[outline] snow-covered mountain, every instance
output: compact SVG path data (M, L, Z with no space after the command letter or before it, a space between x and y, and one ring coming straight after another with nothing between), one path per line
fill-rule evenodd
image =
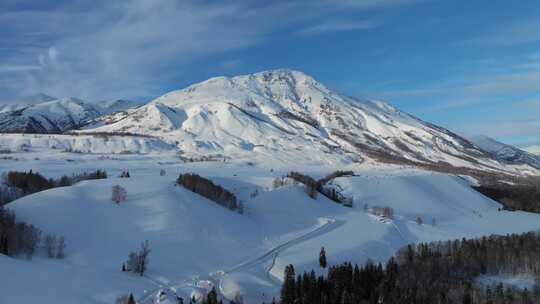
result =
M111 100L106 100L97 102L96 105L102 114L109 114L117 112L125 111L129 109L135 108L141 105L140 103L134 101L122 99L115 99Z
M282 69L234 77L217 77L162 96L139 108L102 117L97 121L85 127L84 132L96 132L127 133L157 136L177 145L185 155L223 155L231 157L256 152L260 155L278 155L295 159L330 159L350 162L373 159L404 163L410 162L436 164L448 163L457 166L480 167L499 167L499 163L465 139L443 128L430 124L401 111L382 101L360 100L342 95L332 91L311 77L300 72Z
M522 151L523 150L527 152L535 155L540 156L540 145L536 144L532 145L530 145L522 147Z
M475 144L492 155L499 160L506 162L527 164L535 168L540 169L540 157L511 145L505 144L486 136L476 136L468 138Z
M93 106L75 98L63 98L32 105L13 111L0 113L0 131L7 133L59 133L79 127L85 122L97 117L102 113Z
M35 95L25 96L9 100L2 100L2 103L0 103L0 113L9 112L22 109L31 105L51 101L56 99L46 94L41 93Z
M8 104L0 108L0 132L5 133L60 133L78 128L92 120L104 115L129 109L139 105L135 102L124 100L113 100L96 103L89 103L73 97L57 99L44 95L39 96L26 102L22 100L18 103Z

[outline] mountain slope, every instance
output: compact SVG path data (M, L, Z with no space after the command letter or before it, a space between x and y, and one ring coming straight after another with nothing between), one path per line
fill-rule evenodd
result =
M94 104L88 103L76 98L70 98L54 99L45 95L39 95L41 96L28 103L22 102L3 106L0 110L0 132L5 133L60 133L78 128L87 123L102 116L136 107L138 104L132 101L122 100L116 100L104 101Z
M59 133L79 127L85 122L91 119L98 117L101 113L95 107L75 98L64 98L62 99L54 100L36 104L17 110L0 114L0 130L5 133Z
M99 122L85 127L85 132L133 133L157 136L177 145L186 156L201 155L214 155L234 157L250 154L278 157L285 160L309 159L323 161L353 162L374 159L402 163L445 164L472 167L500 167L499 163L467 140L447 130L422 121L381 101L359 100L333 92L314 79L300 72L282 69L235 77L216 77L180 90L168 93L137 109L102 117Z
M141 105L141 104L134 101L121 99L117 99L113 100L107 100L101 101L96 103L96 107L99 109L102 114L109 114L117 112L125 111L132 108L135 108Z
M56 99L45 94L35 94L37 95L26 96L14 99L15 100L2 101L2 104L0 104L0 113L9 112L22 109L31 105L51 101Z
M526 164L538 169L540 169L540 157L538 156L510 145L499 142L489 137L485 136L475 136L470 138L471 141L484 150L488 152L501 161Z

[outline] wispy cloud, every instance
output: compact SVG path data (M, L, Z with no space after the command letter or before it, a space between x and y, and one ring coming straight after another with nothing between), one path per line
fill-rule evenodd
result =
M475 38L465 41L468 43L473 43L478 45L495 46L493 45L506 46L510 46L518 44L537 42L540 41L540 31L537 30L540 28L540 19L536 16L532 17L524 18L498 25L495 30L491 29L490 32L484 33Z
M332 32L342 31L363 30L374 28L378 25L372 21L362 20L331 20L309 26L299 31L298 33L304 35L312 35L325 33Z
M40 92L45 92L58 96L72 95L97 99L117 97L135 97L155 95L161 93L165 84L182 75L190 74L189 68L205 57L250 47L266 41L271 35L284 29L310 23L330 13L337 17L336 21L314 27L311 32L362 28L372 26L367 21L340 21L338 17L342 11L382 8L410 2L401 0L319 1L297 1L262 4L250 1L220 2L208 2L165 0L148 1L144 0L120 1L97 0L93 1L57 1L50 5L37 5L30 9L20 9L16 1L8 1L0 11L0 62L0 81L9 91L24 95ZM229 61L223 67L238 64Z
M32 71L41 69L41 67L36 65L0 65L0 73L6 73L21 72Z

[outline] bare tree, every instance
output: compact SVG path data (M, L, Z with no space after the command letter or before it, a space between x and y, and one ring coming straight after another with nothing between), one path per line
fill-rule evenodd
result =
M118 204L119 204L127 199L127 193L125 189L119 185L116 185L112 187L112 201L113 201Z
M59 259L63 259L65 256L65 249L66 247L65 240L64 236L60 236L58 239L57 243L56 258Z
M147 269L149 260L149 257L148 257L151 250L149 246L149 244L148 239L141 244L141 249L139 253L140 259L140 275L142 276Z
M57 249L57 241L56 236L52 235L47 235L44 240L44 246L47 257L52 258L56 257Z
M127 270L138 274L142 276L147 269L149 260L149 254L151 250L149 246L149 242L146 240L141 244L141 248L139 252L130 252L127 263Z

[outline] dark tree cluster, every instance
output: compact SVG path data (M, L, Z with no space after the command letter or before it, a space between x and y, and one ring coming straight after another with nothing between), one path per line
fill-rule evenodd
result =
M317 183L322 186L323 186L332 180L336 178L347 176L354 176L354 172L352 171L345 171L340 170L333 172L322 178L317 181Z
M353 203L352 198L345 197L341 192L334 187L324 187L327 183L336 178L346 176L351 176L355 174L351 171L337 171L333 172L326 176L316 181L313 177L294 171L290 171L286 176L296 182L304 184L306 188L306 193L312 198L316 198L317 193L321 193L328 198L333 201L341 204L345 206L352 207ZM284 178L274 180L274 187L276 188L285 184Z
M37 192L57 187L70 186L78 182L85 180L103 179L108 177L106 171L98 170L88 173L74 174L70 176L65 175L57 179L48 179L38 173L35 173L31 170L27 172L11 171L3 175L2 185L0 185L0 205L6 204L18 198Z
M292 265L287 266L281 291L281 303L286 304L301 303L322 304L410 303L429 304L433 303L480 304L527 304L540 303L540 287L531 290L506 287L501 284L493 286L483 286L475 283L475 279L480 275L517 274L524 273L538 275L540 271L540 235L535 232L520 235L494 236L471 240L462 240L405 246L395 257L390 258L386 265L369 263L361 267L347 263L329 268L327 276L316 276L314 271L296 276Z
M89 173L85 172L80 174L72 174L71 176L63 175L60 179L52 181L53 187L57 187L70 186L75 184L81 181L87 180L106 179L107 175L106 171L101 170L97 170Z
M220 186L215 184L210 180L193 173L186 173L179 176L177 180L177 184L208 199L213 201L226 208L241 213L243 212L243 207L234 194Z
M16 217L14 213L0 206L0 254L11 256L26 256L28 259L32 257L39 247L42 239L42 231L36 227L16 220ZM51 258L64 258L66 245L64 237L62 236L47 235L45 238L44 245L45 254Z
M510 183L507 183L499 181L491 181L482 183L482 185L473 187L477 191L490 198L497 201L503 205L504 209L513 211L516 210L520 210L530 212L540 213L540 180L531 176L530 178L522 179L518 181Z
M288 173L286 177L290 178L295 181L304 184L306 188L306 192L310 198L316 198L316 197L318 190L318 185L317 181L313 178L307 175L302 174L302 173L292 171Z
M27 172L10 171L6 174L4 183L8 186L17 188L21 190L24 196L25 195L49 189L54 187L54 182L52 179L48 179L37 173L35 173L31 170Z

